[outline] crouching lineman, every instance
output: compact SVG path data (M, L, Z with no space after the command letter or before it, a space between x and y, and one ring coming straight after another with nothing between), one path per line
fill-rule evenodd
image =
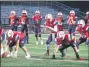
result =
M70 35L69 34L65 34L63 31L59 31L57 34L56 43L57 45L54 51L54 53L52 57L54 60L57 50L59 49L62 55L60 56L63 57L65 56L64 49L65 49L71 46L73 49L76 55L76 58L79 59L80 58L78 52L77 47L75 45L75 39L77 38L73 37L71 41L70 39ZM61 46L61 47L60 48L60 46Z
M80 36L76 43L77 48L79 49L79 45L85 42L86 45L89 45L89 27L88 25L89 24L85 25L85 21L81 19L81 20L78 21L78 26L76 27L76 31L78 31L80 35Z
M35 14L32 18L34 22L35 34L36 40L36 44L40 44L38 42L38 37L40 37L41 46L42 44L43 46L43 41L41 37L41 22L42 16L40 15L40 11L38 9L35 13Z
M22 14L19 19L19 23L22 27L21 30L21 32L24 32L26 36L27 40L27 44L28 42L28 36L29 38L28 33L28 29L27 25L29 24L29 19L27 15L27 11L25 9L24 11L23 9Z
M9 46L9 51L10 51L8 55L8 57L15 57L16 59L17 56L19 46L21 49L22 47L22 49L25 53L26 54L25 58L30 58L30 55L27 50L25 46L25 43L26 39L24 33L10 30L7 30L6 34L7 44L8 48ZM13 52L13 47L15 47L15 52Z
M2 55L6 50L6 45L2 44L2 42L3 42L5 38L5 34L3 29L0 27L0 57L2 57ZM5 49L4 50L4 48L5 48Z

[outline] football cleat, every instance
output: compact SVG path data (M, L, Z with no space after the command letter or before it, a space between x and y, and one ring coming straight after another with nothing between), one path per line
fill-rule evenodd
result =
M39 44L37 40L36 43L37 46Z
M25 58L30 58L31 57L29 53L28 55L25 56Z

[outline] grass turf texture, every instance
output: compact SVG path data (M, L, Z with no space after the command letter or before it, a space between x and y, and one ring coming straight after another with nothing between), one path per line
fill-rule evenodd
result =
M60 55L60 54L59 50L56 56L56 59L52 59L52 55L54 50L55 44L54 46L52 42L52 45L50 47L50 56L46 56L44 55L46 51L46 47L45 43L46 39L45 38L47 38L47 35L43 34L42 35L43 39L44 38L44 45L40 45L40 42L39 45L36 45L35 42L35 38L33 34L30 34L29 37L29 44L27 44L25 45L30 53L31 53L31 59L27 59L23 57L25 57L25 55L24 53L20 48L18 54L18 58L1 58L1 67L14 67L12 66L19 67L28 67L26 66L31 67L88 67L88 47L87 47L83 44L81 44L80 49L79 55L83 58L85 58L85 60L76 60L76 58L72 48L70 47L67 49L66 54L67 56L65 58L61 58Z

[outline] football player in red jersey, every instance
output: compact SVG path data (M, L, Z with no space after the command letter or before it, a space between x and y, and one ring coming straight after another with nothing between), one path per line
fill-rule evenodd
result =
M15 11L11 11L10 14L9 18L9 22L11 26L11 28L13 31L17 31L18 19L16 15L16 12Z
M22 26L21 31L22 32L24 32L27 38L27 44L28 42L28 27L27 27L29 23L29 19L27 15L27 11L25 9L24 11L23 9L22 14L19 18L19 25L21 25Z
M76 27L76 31L78 31L80 35L80 36L76 43L77 48L79 49L79 46L80 44L85 42L87 46L88 44L89 46L89 26L87 25L85 25L85 21L81 19L81 20L78 21L78 26Z
M63 21L63 16L62 12L58 12L57 17L57 19L56 17L54 24L55 22L55 27L57 24L57 28L60 30L58 31L63 31L63 28L62 23L64 20Z
M3 44L3 40L5 43L4 39L5 41L5 33L1 26L0 27L0 55L2 58L2 55L5 51L6 53L6 45Z
M73 36L71 41L70 39L70 35L69 34L65 34L63 31L59 31L57 34L56 43L57 44L55 50L54 49L54 53L52 57L54 59L55 59L55 55L56 55L58 49L59 49L62 55L60 56L63 57L65 56L64 50L69 47L71 46L73 49L76 55L76 58L79 59L80 59L77 48L75 44L75 42L76 38L74 37Z
M89 24L89 11L86 12L85 20L85 24Z
M75 36L75 32L76 24L76 18L77 18L75 14L75 11L73 10L71 10L68 17L67 16L68 20L67 19L68 27L68 31L70 35L70 39L73 37L71 36Z
M43 45L43 41L41 37L41 21L42 17L39 10L38 10L36 11L35 12L35 13L33 17L32 18L34 22L34 28L36 40L36 44L38 44L38 37L40 37L41 45Z
M17 57L18 49L19 47L22 48L22 49L25 53L26 54L25 58L30 58L30 55L25 46L25 43L26 39L24 33L10 30L7 30L6 35L7 45L7 49L9 46L9 51L10 51L8 55L9 58L9 56L13 57ZM15 45L15 52L13 52L13 48Z
M46 19L45 24L46 30L49 30L50 31L50 35L49 35L47 40L46 43L46 55L49 55L49 52L50 44L53 40L54 44L55 42L56 33L53 31L49 29L49 27L52 28L54 28L54 23L55 19L54 21L52 14L47 14L45 17L45 21Z
M52 58L55 59L55 56L58 50L59 49L62 55L60 56L63 57L65 56L64 49L65 49L71 46L73 49L76 55L76 58L79 59L80 58L78 52L77 48L75 44L76 38L75 36L72 36L72 39L70 41L70 34L65 34L64 31L61 31L57 30L57 26L55 30L55 28L48 27L49 29L56 32L57 34L56 41L56 45Z

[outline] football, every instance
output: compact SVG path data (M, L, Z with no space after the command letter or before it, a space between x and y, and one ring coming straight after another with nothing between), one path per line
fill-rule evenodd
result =
M2 58L6 58L8 54L8 52L4 52L2 55Z

